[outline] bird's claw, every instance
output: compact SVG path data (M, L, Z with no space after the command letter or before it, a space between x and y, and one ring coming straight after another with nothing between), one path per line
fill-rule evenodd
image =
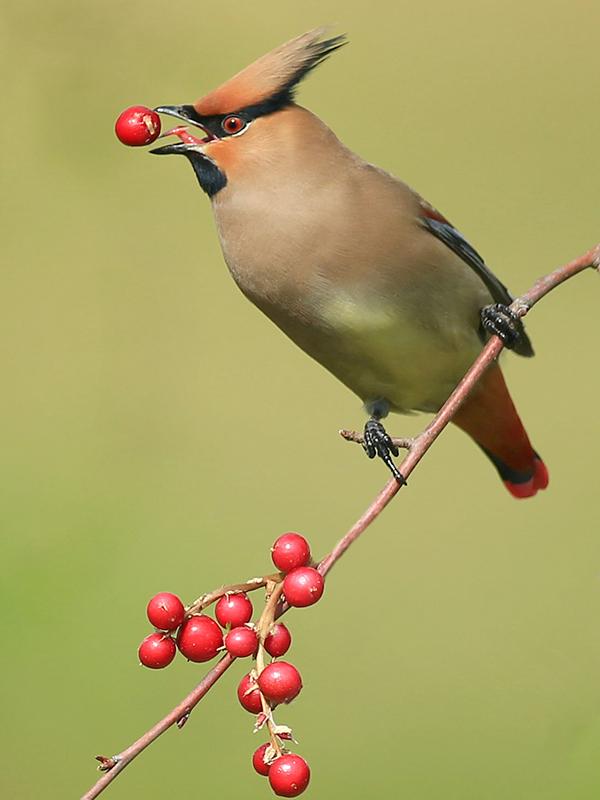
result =
M520 318L508 305L497 303L499 304L488 305L481 309L481 319L483 328L489 333L498 336L501 340L506 348L513 349L519 340L522 330L522 323Z
M387 433L382 423L376 419L369 419L365 425L363 447L368 457L372 459L376 456L380 457L390 470L398 482L405 486L406 481L396 466L391 456L399 456L399 450Z

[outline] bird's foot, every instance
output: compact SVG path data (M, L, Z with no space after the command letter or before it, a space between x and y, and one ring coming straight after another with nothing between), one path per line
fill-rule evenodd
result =
M486 306L481 309L481 320L483 328L489 333L498 336L501 340L506 348L513 349L520 339L522 331L522 324L519 317L509 306L500 303Z
M399 450L386 431L382 423L378 419L371 418L366 422L364 430L364 439L362 445L369 458L380 457L390 470L397 481L402 485L406 485L406 481L396 466L391 456L399 456Z

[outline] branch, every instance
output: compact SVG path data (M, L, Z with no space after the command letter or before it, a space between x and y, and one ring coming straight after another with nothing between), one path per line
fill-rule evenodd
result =
M93 800L112 782L123 769L164 732L175 725L181 728L194 708L236 659L227 653L205 676L199 684L176 707L131 745L110 759L99 755L100 767L105 773L87 793L80 800ZM474 363L428 426L414 439L397 440L399 446L409 450L400 467L402 475L407 479L423 457L469 395L484 372L498 356L503 348L500 338L492 336ZM600 268L600 243L583 255L539 279L529 291L514 300L510 308L520 317L524 317L537 302L565 281L588 268ZM316 568L325 577L345 552L381 513L403 486L392 477L361 516ZM231 587L224 588L201 598L189 608L201 608ZM271 575L264 579L254 579L246 584L235 584L247 589L265 586ZM280 602L274 612L274 619L278 618L288 610L287 604ZM358 435L343 430L342 435L350 441L360 441Z

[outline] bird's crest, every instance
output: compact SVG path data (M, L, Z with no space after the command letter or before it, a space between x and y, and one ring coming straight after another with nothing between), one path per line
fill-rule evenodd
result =
M291 101L295 86L313 69L337 49L347 43L344 35L328 39L322 39L328 29L317 28L291 40L268 53L257 60L220 86L194 103L194 107L197 113L203 116L221 115L270 102L279 105Z

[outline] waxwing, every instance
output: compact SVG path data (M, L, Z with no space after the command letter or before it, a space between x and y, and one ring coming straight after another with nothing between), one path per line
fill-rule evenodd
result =
M403 480L391 457L398 453L380 421L390 412L437 411L477 356L490 333L497 333L523 357L534 353L521 323L507 308L513 298L456 228L406 184L351 152L317 116L294 102L298 84L308 73L346 42L344 37L327 38L323 28L301 35L267 54L191 105L160 106L156 110L185 122L172 132L180 141L157 148L155 154L184 154L211 203L225 260L240 290L297 344L360 397L370 417L364 429L367 455L382 457L398 480ZM492 365L452 421L471 436L489 458L511 494L520 498L532 496L548 485L548 470L532 447L509 394L499 365Z

